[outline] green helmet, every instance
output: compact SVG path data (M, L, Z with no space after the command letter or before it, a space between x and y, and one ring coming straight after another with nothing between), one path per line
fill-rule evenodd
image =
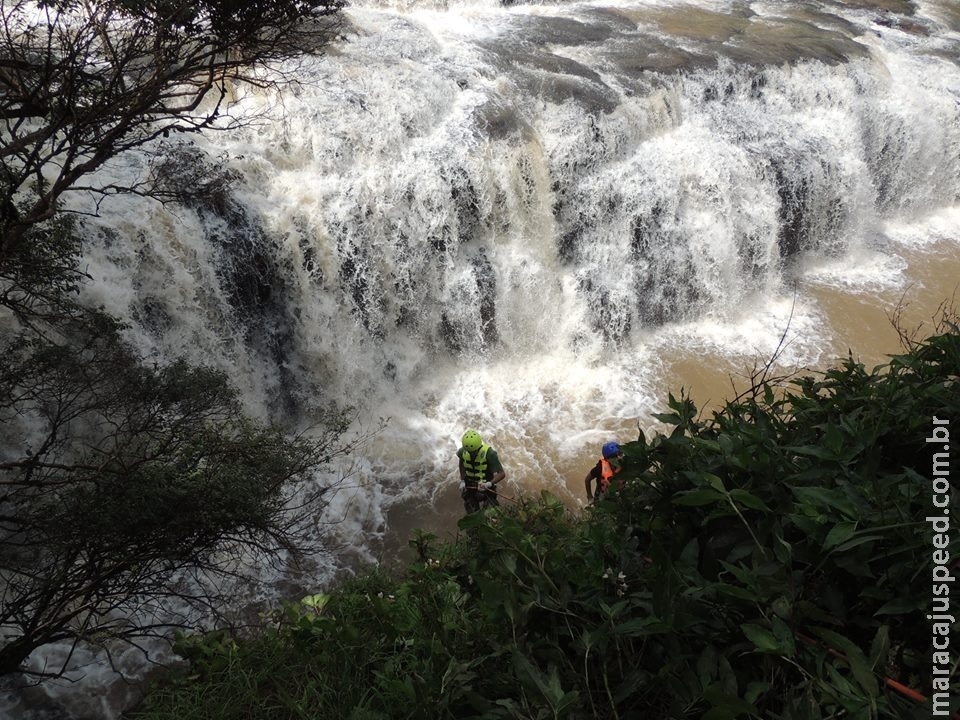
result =
M477 431L471 429L466 431L462 438L462 445L468 452L473 453L479 450L483 444L481 437Z

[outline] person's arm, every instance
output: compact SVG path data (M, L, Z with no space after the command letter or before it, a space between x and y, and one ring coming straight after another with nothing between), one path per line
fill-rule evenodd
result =
M601 485L602 469L599 461L587 474L584 481L588 500L594 500L594 495L591 489L591 480L596 480L596 488L599 493Z
M466 484L466 474L465 467L461 452L458 450L458 469L461 483Z
M495 486L506 477L505 471L504 471L498 455L492 448L487 452L488 469L490 474L488 482Z

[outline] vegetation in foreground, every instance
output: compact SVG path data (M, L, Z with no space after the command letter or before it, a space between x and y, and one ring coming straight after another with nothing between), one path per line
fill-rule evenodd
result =
M133 716L138 720L248 718L739 718L929 718L932 710L932 623L927 619L933 594L932 454L933 417L955 423L960 416L960 331L945 321L927 341L912 342L886 365L870 371L851 357L827 372L779 384L760 377L753 387L705 420L688 397L670 398L668 412L658 417L674 427L670 434L628 444L623 495L577 519L549 495L462 520L459 540L447 545L424 533L412 539L418 558L400 578L375 571L278 612L273 625L251 639L216 635L184 638L179 646L190 667L156 687ZM889 678L926 697L920 701L894 689ZM957 556L959 532L952 531L947 553Z

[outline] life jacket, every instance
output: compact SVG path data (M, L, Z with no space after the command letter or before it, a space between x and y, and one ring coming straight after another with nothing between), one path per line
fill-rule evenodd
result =
M600 491L604 493L606 492L614 475L620 472L621 468L613 466L608 459L602 458L600 460L601 470Z
M471 484L478 484L486 481L487 461L487 453L492 446L483 443L473 458L464 447L461 457L464 464L464 468L466 477L466 483Z

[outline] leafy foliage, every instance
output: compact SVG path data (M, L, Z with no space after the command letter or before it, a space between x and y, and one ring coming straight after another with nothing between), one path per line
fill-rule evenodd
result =
M120 327L107 316L73 309L77 316L48 327L49 336L25 333L3 347L5 363L0 372L0 422L7 433L0 457L0 571L0 624L5 628L0 650L0 674L15 672L34 649L52 641L142 637L166 632L166 626L197 627L163 606L173 599L180 609L197 607L196 622L229 606L221 595L227 585L209 582L239 573L234 556L252 552L268 562L271 552L297 547L304 520L320 508L325 488L311 482L312 470L352 446L339 440L347 425L342 417L311 438L291 437L278 428L255 423L243 414L235 394L223 373L178 362L148 368L120 337ZM301 512L291 510L294 495Z
M25 241L15 249L7 262L0 263L0 308L7 308L23 321L76 316L75 296L86 277L79 269L80 243L74 230L75 222L71 216L60 216L52 220L36 225L25 232Z
M707 718L929 718L930 708L891 691L889 677L929 695L931 537L929 525L932 418L960 418L960 331L951 324L882 367L869 370L851 357L821 375L801 377L782 387L763 381L704 420L689 396L671 397L661 420L674 426L671 433L625 445L625 485L621 493L577 520L551 495L462 519L458 542L446 545L421 532L411 541L419 556L403 577L392 578L376 571L284 609L270 629L248 640L185 637L180 650L190 661L189 671L158 686L134 716L142 720L206 718ZM953 532L948 553L960 550Z

